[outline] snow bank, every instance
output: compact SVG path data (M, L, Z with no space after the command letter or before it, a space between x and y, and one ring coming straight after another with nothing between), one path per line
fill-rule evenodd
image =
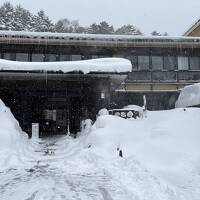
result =
M133 120L128 120L115 116L103 115L105 116L99 116L93 127L93 129L88 138L88 142L91 146L91 149L94 153L107 159L118 157L117 147L123 151L124 159L130 160L131 159L137 160L145 168L156 177L165 183L177 189L181 193L185 193L184 196L187 199L198 199L200 192L198 189L200 181L200 168L199 170L200 162L200 134L199 129L200 113L200 109L196 108L187 108L186 110L182 109L178 109L167 111L156 111L152 112L148 111L148 118ZM189 188L184 191L180 190L181 187ZM195 192L194 193L191 189L192 187Z
M12 114L9 108L7 108L0 98L0 146L0 167L1 169L5 167L7 167L7 165L11 165L13 166L18 163L19 159L19 153L20 149L24 147L25 142L26 138L25 134L22 131L17 121Z
M191 85L187 86L182 89L175 106L176 106L176 108L184 107L195 106L200 105L200 83L198 83Z
M100 110L99 109L98 115L100 116L105 115L109 115L109 111L105 108L104 108Z
M11 61L0 59L0 70L4 71L5 70L10 70L19 71L17 70L26 71L61 71L65 73L70 72L82 72L85 74L92 72L107 72L116 73L125 72L129 72L133 69L132 68L131 62L127 59L119 58L98 58L100 59L96 59L77 61L53 62L25 62Z

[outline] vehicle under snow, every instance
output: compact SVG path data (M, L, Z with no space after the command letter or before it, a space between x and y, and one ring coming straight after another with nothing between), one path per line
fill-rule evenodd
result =
M198 83L184 87L181 91L177 101L176 102L175 106L176 108L187 107L200 107L200 83Z

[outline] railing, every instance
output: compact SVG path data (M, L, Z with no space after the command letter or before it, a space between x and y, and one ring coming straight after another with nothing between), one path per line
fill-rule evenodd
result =
M200 82L200 70L192 71L188 70L184 71L175 70L177 71L134 71L128 74L128 76L126 82L130 83L134 82L141 83L164 83L166 82L171 83L175 82L173 83L195 82Z

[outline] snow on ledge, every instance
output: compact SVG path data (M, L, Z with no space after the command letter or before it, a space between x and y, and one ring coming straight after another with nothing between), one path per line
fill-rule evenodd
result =
M28 62L10 61L2 59L0 59L0 71L8 70L19 71L60 71L64 72L64 73L77 71L77 72L81 71L85 74L92 72L109 72L116 73L129 72L132 70L132 66L131 62L127 59L121 58L102 58L98 59L85 60L77 61L69 61L59 62L61 61L55 62Z

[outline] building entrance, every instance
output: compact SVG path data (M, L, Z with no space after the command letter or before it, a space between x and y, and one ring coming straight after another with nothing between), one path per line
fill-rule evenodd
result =
M108 78L94 78L77 75L71 79L70 75L61 79L59 75L55 78L54 74L53 79L49 78L47 79L43 77L36 80L34 76L28 79L27 81L25 77L17 77L17 81L13 78L6 80L0 80L0 97L6 105L10 108L12 113L18 121L22 129L31 137L32 123L39 123L39 136L43 137L61 134L65 134L69 133L74 135L80 131L80 125L82 120L89 118L95 120L97 112L101 108L102 104L101 94L102 90L105 92L105 97L103 100L103 106L108 105L109 101L110 82Z
M68 126L69 122L69 116L68 112L69 110L67 104L66 98L53 98L48 101L47 100L41 108L41 114L39 118L40 130L40 135L42 136L46 136L57 134L66 134L70 131Z

